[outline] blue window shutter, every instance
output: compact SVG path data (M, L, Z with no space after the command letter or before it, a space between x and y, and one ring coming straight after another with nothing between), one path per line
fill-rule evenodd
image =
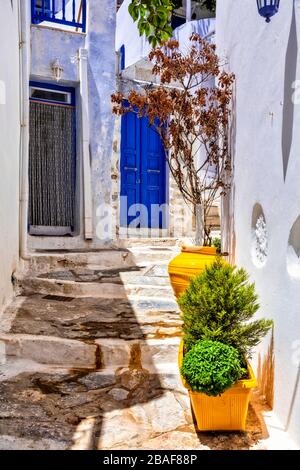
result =
M120 69L121 71L125 69L125 45L123 44L120 48Z

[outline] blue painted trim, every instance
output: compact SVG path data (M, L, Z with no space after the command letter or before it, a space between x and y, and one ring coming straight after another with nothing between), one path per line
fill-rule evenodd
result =
M86 0L82 0L82 22L77 22L75 19L75 1L77 0L72 0L72 19L67 20L66 15L66 0L62 0L62 13L63 18L56 18L56 15L58 12L55 0L46 0L42 0L41 4L37 5L37 0L31 0L31 18L32 24L39 24L44 21L70 26L76 28L81 29L84 34L86 31L86 9L87 7Z
M120 69L123 70L125 69L125 45L123 44L120 48Z
M55 91L62 91L71 94L71 103L67 104L55 101L38 99L29 99L33 102L48 103L54 103L62 107L64 106L69 107L76 107L76 93L75 88L58 85L51 83L40 82L34 81L30 81L28 86L38 88L47 89ZM77 157L78 153L77 134L77 122L76 111L74 111L73 116L73 127L74 133L73 137L74 153L74 167L73 180L74 190L75 196L73 204L74 216L73 220L74 224L70 229L74 232L76 224L76 205L77 179L77 172L78 164ZM28 223L28 233L30 229L30 225Z
M46 89L57 91L60 91L71 94L71 103L65 104L67 105L76 106L76 101L75 88L71 87L69 87L53 84L46 83L44 82L30 81L28 86L32 87ZM46 101L48 100L34 98L34 101ZM49 100L49 102L57 103L63 105L64 103Z
M86 0L82 0L82 32L85 33L86 33L86 23L87 11L87 7Z
M40 0L39 5L37 5L37 0L31 0L31 4L32 22L34 24L38 24L42 21L44 21L45 20L40 18L47 18L48 22L51 18L51 10L50 1L52 0ZM54 9L55 7L55 1L54 3Z

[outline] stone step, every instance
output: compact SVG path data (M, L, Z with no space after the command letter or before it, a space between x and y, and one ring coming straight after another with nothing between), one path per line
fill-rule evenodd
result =
M157 247L161 248L168 247L174 247L179 245L180 241L179 239L171 237L148 238L144 238L130 237L131 238L124 239L119 241L119 245L124 248L133 248L138 246L143 247Z
M109 375L114 373L121 369L145 369L153 374L157 371L169 370L172 365L176 364L180 339L178 338L139 340L127 341L123 339L102 338L87 342L49 336L22 334L8 334L0 333L1 361L4 365L6 360L16 359L21 360L28 360L43 364L68 368L100 370Z
M95 342L99 347L101 354L101 366L104 371L113 369L117 370L121 368L141 368L146 369L152 373L158 371L167 370L175 365L177 366L177 361L180 338L155 339L126 341L121 339L105 339L97 339Z
M5 364L6 358L25 359L37 362L41 364L45 364L56 365L70 368L74 367L90 369L96 369L98 358L98 348L96 344L90 344L79 341L49 336L22 334L6 334L0 333L1 362Z
M92 252L73 251L71 252L66 251L39 253L35 253L24 263L23 272L31 275L46 272L50 272L66 270L70 270L78 268L93 269L119 269L157 262L168 262L180 251L180 247L169 244L165 246L157 245L142 245L130 246L128 248L108 249L103 249Z
M73 251L71 252L61 250L57 252L53 251L49 252L34 253L24 264L24 272L27 273L34 274L80 268L95 269L123 268L130 267L135 265L133 254L127 249L121 248L119 249L103 249L92 252Z
M126 298L126 294L123 287L117 284L109 283L102 283L101 285L97 283L77 283L72 281L55 279L48 279L36 277L27 277L18 280L18 287L20 295L29 296L36 293L44 295L69 297L82 298L86 297L107 298Z
M118 269L98 269L76 268L58 271L42 273L38 275L21 275L18 279L18 284L19 292L24 295L31 295L35 293L46 295L56 295L70 297L85 297L106 298L123 299L133 295L139 295L144 297L173 298L173 293L170 283L167 268L167 264L152 264L142 267L135 266Z
M54 336L61 338L86 341L101 338L121 338L131 340L136 339L173 337L180 336L182 324L178 307L175 300L152 298L142 298L138 296L133 296L127 299L118 299L77 298L53 296L43 296L35 294L27 297L18 297L2 315L0 331L4 333L27 334Z
M135 264L138 265L149 262L153 263L160 262L160 263L164 262L168 262L177 255L180 251L180 247L147 247L141 246L143 247L136 246L128 249L132 253Z
M164 286L146 285L148 286L140 285L128 284L123 287L125 287L125 291L128 296L153 297L160 298L173 298L173 291L171 287L169 286Z
M123 285L121 280L108 279L102 282L77 282L60 279L53 279L37 277L26 277L18 280L18 288L21 295L31 295L36 293L46 295L53 295L80 298L88 297L101 298L125 299L129 296L138 295L146 297L173 298L173 293L172 288L168 285L161 286L148 284L148 285L139 285L131 284Z

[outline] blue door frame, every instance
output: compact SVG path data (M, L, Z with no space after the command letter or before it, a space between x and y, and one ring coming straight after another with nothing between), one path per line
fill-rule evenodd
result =
M55 231L49 232L49 226L59 227L60 223L49 221L50 217L55 221L61 218L72 220L69 225L62 226L71 228L69 234L75 230L75 202L76 180L76 105L75 88L62 86L50 83L31 81L29 83L30 88L38 91L45 92L44 96L36 97L30 93L30 103L39 103L49 108L70 108L72 113L71 119L70 144L69 152L64 155L65 161L69 160L69 166L63 165L63 172L59 166L58 171L56 165L61 163L61 152L56 150L55 155L52 149L54 146L50 139L51 135L50 133L47 140L43 139L44 146L40 149L35 146L36 136L43 131L43 126L47 126L47 120L44 112L42 122L39 117L30 123L29 160L29 191L30 195L29 208L29 233L34 234L32 226L37 225L46 228L43 234L39 229L39 234L46 235L50 233L55 235ZM69 95L68 103L57 100L53 93L50 97L47 93L52 91L62 92ZM62 135L65 128L62 121L63 117L58 121L61 130L60 134L63 140L66 135ZM49 128L53 130L53 119L49 118ZM32 216L33 212L35 213L34 222ZM68 203L64 206L62 200ZM61 197L58 193L66 195ZM30 113L35 111L30 108ZM41 127L42 131L36 132ZM38 158L39 164L35 165ZM42 170L47 167L47 172ZM54 134L53 139L58 138ZM64 216L60 216L63 211Z
M121 206L120 218L121 226L129 226L137 228L166 228L166 215L164 212L166 209L166 164L164 147L158 134L145 117L139 118L136 113L130 112L122 116L121 133Z

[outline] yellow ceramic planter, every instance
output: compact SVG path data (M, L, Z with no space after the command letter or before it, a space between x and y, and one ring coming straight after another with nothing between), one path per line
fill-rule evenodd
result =
M206 266L210 264L214 261L216 254L216 247L182 247L182 252L169 263L168 270L170 279L174 293L177 298L186 290L192 278L200 274L204 270Z
M246 428L246 422L250 397L252 389L257 386L257 382L250 364L248 364L249 379L240 380L232 387L224 392L221 396L215 397L211 397L199 392L193 392L187 384L181 375L183 385L188 389L191 402L199 431L244 431ZM178 361L180 371L183 358L183 340L180 345Z

